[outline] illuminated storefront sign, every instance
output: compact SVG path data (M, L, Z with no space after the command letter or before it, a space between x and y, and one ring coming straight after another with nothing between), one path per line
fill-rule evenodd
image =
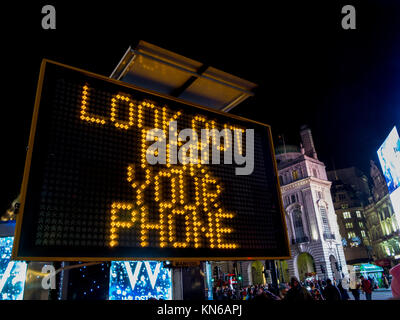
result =
M150 261L113 261L111 264L110 273L109 296L109 300L147 300L151 299L164 300L172 300L172 289L171 270L163 267L162 262Z
M11 253L14 237L0 237L0 300L22 300L24 291L26 272L27 266L26 262L14 261L10 261Z
M21 213L17 222L15 258L37 260L133 260L137 258L149 260L182 260L181 258L197 260L225 260L255 258L290 257L270 130L268 126L253 121L185 103L180 100L156 94L113 80L46 60L42 66L21 197ZM187 129L197 133L201 140L195 142L182 140L180 133ZM149 157L165 153L166 163L149 163ZM234 148L234 161L226 161L225 155ZM214 150L221 151L219 158L214 158ZM157 142L165 148L152 148Z

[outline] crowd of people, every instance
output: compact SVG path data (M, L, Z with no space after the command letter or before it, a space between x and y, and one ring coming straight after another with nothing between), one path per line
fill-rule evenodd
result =
M351 280L347 277L337 281L329 279L323 280L316 280L315 278L309 281L300 282L296 277L292 277L290 283L281 283L279 288L275 288L271 285L253 285L240 289L236 287L225 285L218 287L214 287L214 300L272 300L301 301L324 300L334 301L347 300L351 300L350 292L355 300L360 300L361 294L365 294L365 300L372 300L372 292L378 287L374 280L375 279L362 277ZM390 270L393 279L391 285L392 293L394 299L400 299L400 264ZM389 283L384 282L386 287L389 288Z

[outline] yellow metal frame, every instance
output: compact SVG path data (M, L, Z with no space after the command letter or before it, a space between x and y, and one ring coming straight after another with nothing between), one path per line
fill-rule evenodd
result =
M84 70L47 59L43 59L41 64L31 125L27 156L26 157L23 179L21 189L21 201L20 210L16 220L15 238L11 258L13 260L36 261L127 261L131 260L184 261L230 261L239 260L243 261L260 260L285 260L291 258L290 249L283 204L279 181L276 161L271 129L269 125L249 119L223 112L196 104L185 101L180 99L142 88ZM275 172L280 211L285 234L286 245L288 250L289 256L273 257L199 257L159 257L155 258L119 257L22 257L18 256L18 250L25 203L34 142L35 134L44 77L47 63L56 65L82 73L88 76L121 86L139 91L201 109L228 117L238 120L257 124L266 127L268 130L271 149L271 153Z

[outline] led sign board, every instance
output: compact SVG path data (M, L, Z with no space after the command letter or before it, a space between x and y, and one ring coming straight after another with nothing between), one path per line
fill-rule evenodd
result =
M225 260L267 258L286 258L290 256L275 162L270 127L260 123L184 102L85 71L44 60L41 68L21 195L21 208L16 227L16 243L12 254L15 259L47 261L140 260ZM201 140L183 139L181 133L188 129L201 136ZM225 157L233 148L234 160ZM214 156L214 150L221 151L219 157Z

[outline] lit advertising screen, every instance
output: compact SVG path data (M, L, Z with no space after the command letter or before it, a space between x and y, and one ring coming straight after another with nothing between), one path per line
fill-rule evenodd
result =
M152 261L112 261L110 270L109 293L109 300L148 300L152 299L161 300L172 300L172 274L171 269L164 268L162 262Z
M270 127L260 123L188 103L82 70L44 60L41 67L21 195L21 207L16 226L16 240L12 258L43 261L166 260L226 260L262 258L286 258L290 256Z
M25 283L27 266L26 262L22 261L10 261L11 253L13 245L14 237L0 237L0 300L22 300L23 298Z
M400 140L398 132L395 126L382 145L377 151L379 160L387 183L388 188L390 193L394 192L400 185Z

